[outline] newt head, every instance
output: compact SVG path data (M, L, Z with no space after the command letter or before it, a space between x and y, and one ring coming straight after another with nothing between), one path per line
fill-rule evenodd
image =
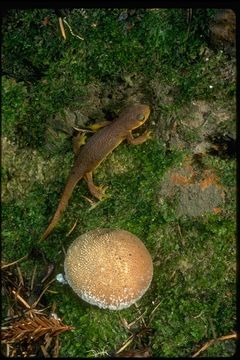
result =
M143 124L148 118L150 114L150 108L148 105L140 104L135 104L127 107L120 113L119 118L121 118L121 122L127 130L132 130L137 128Z

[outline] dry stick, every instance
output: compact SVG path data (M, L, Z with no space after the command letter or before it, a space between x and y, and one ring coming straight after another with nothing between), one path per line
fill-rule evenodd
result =
M220 337L216 339L211 340L204 344L196 353L192 355L193 358L197 357L200 353L204 351L210 346L217 341L223 341L225 340L236 339L237 337L235 332L234 334L232 334Z
M17 293L15 290L12 290L12 292L21 303L28 309L29 309L31 308L29 304L18 294Z
M64 39L65 40L66 40L66 36L64 27L62 18L60 17L58 18L60 27L61 33Z

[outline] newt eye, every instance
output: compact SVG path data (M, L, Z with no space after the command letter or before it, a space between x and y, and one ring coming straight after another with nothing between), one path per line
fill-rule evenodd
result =
M138 114L137 116L137 120L142 121L145 119L145 115L143 114Z

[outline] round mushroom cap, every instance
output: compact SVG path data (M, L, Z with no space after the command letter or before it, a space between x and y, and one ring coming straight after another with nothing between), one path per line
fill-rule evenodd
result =
M100 228L85 233L76 239L70 246L67 252L64 264L65 276L69 284L79 297L91 304L96 305L101 308L107 308L113 310L119 310L128 307L140 299L147 290L151 282L153 274L153 266L151 256L142 241L137 237L128 231L116 229L100 229Z

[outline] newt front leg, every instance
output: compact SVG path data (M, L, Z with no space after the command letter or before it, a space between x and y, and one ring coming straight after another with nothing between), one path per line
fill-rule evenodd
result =
M130 144L136 145L144 143L145 141L151 138L151 131L147 131L147 129L143 134L135 138L133 137L131 132L128 133L127 140Z
M73 138L72 143L73 147L73 151L75 155L76 156L77 156L80 150L81 146L83 146L86 142L86 134L81 132L80 132L75 136Z

